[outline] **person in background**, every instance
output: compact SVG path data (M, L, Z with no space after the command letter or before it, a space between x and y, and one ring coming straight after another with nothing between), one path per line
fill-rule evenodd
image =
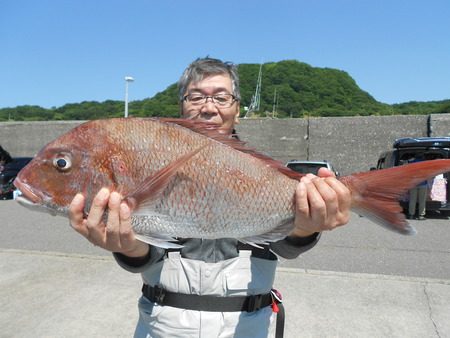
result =
M12 158L8 152L0 145L0 174L5 169L5 165L13 160L12 159ZM0 186L0 195L4 195L8 196L13 188L12 182L3 182Z
M329 171L323 168L317 175L305 175L298 184L295 195L296 203L294 229L287 237L277 242L256 247L228 238L212 240L185 238L180 238L181 249L167 250L138 241L132 229L130 210L119 194L102 188L95 198L87 218L83 218L84 197L80 194L76 195L70 207L70 220L73 228L95 245L112 252L119 265L130 272L141 273L144 283L142 296L139 301L139 318L134 337L271 337L275 334L281 338L283 330L282 325L276 325L278 305L276 292L271 292L278 260L277 255L287 258L294 258L313 247L319 239L322 231L331 230L348 223L350 211L350 191ZM233 64L210 58L196 60L186 68L179 82L179 95L181 115L185 118L216 123L220 132L233 137L235 124L239 123L240 103L239 81L236 68ZM109 213L105 224L103 215L107 208Z
M4 168L4 166L8 163L12 161L12 158L8 152L0 145L0 172L2 172Z
M436 176L435 176L432 181L431 187L429 187L429 195L431 200L434 201L438 201L442 203L442 204L446 204L447 202L447 180L444 174L440 174Z
M415 218L419 220L426 220L426 203L428 192L428 181L423 181L409 191L409 199L408 214L407 218L411 219ZM411 159L408 163L413 163L420 162L425 160L423 155L417 155ZM416 214L416 206L417 208L417 217Z

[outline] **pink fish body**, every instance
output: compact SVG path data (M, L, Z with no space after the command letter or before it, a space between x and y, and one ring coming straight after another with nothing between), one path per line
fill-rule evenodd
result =
M170 119L150 119L128 118L89 121L77 127L48 144L19 174L14 184L24 193L19 202L25 205L37 205L67 215L68 206L76 193L81 192L86 196L86 213L96 193L103 187L120 192L132 209L134 230L141 240L164 247L174 238L237 238L243 241L259 243L283 238L293 229L295 188L301 175L289 170L279 163L249 150L239 141L217 133L211 125L186 120ZM390 169L350 175L341 179L352 191L352 206L361 213L370 217L378 223L402 233L414 232L404 218L397 200L405 191L424 179L450 170L450 160L435 160ZM408 182L402 184L397 183L401 179Z

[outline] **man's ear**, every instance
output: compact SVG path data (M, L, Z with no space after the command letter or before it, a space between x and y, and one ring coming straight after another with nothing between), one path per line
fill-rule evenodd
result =
M238 105L237 109L237 113L236 113L234 121L235 121L235 124L239 124L240 123L239 119L240 113L240 105Z

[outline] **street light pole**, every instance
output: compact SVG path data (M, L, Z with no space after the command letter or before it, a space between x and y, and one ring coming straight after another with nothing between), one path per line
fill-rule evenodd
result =
M124 117L127 118L128 116L128 86L129 82L133 82L134 80L134 78L130 76L126 76L125 79L126 84L125 87L125 108Z

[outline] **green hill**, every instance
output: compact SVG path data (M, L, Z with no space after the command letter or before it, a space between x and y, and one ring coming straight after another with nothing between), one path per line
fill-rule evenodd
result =
M278 117L328 116L350 116L357 115L390 114L390 106L376 101L373 97L359 88L356 83L346 72L328 68L318 68L293 60L274 63L265 63L262 68L262 83L260 113L273 112L275 90L278 97L278 105L277 109ZM239 71L241 79L242 97L242 105L247 107L254 92L259 70L259 65L244 64L239 66Z
M259 111L254 113L255 116L272 116L275 94L277 98L276 116L280 118L289 117L324 116L354 116L408 114L450 113L450 100L426 102L409 102L400 104L390 105L376 101L370 94L360 89L350 75L343 71L335 69L313 67L307 64L294 60L266 63L262 65L262 80ZM37 106L22 106L0 109L0 121L13 120L81 120L123 116L123 101L108 100L103 102L89 101L66 105L52 109L47 109ZM129 116L178 116L179 108L177 97L177 87L175 83L153 97L129 103ZM241 112L245 114L244 108L249 106L256 87L260 64L240 64L238 68L241 82Z

